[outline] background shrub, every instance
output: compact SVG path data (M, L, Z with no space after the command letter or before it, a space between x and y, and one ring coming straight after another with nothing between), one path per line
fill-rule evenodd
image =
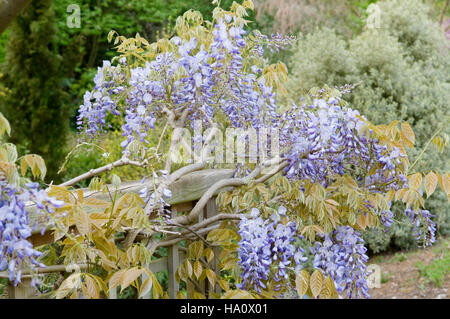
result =
M347 98L353 107L359 110L370 120L377 124L390 122L396 119L409 122L413 127L416 134L416 148L408 151L411 158L415 159L433 133L442 126L445 133L449 134L450 106L450 53L443 29L434 23L430 16L430 7L418 0L410 1L378 1L381 11L381 29L366 30L348 40L336 34L335 30L324 28L312 33L299 40L289 63L291 76L288 85L289 95L294 101L314 87L326 85L339 86L348 83L354 83L358 85ZM413 237L409 228L403 224L397 224L389 233L366 233L369 247L374 251L380 251L390 247L408 248L413 241ZM434 214L441 234L449 234L450 216L445 198L436 193L427 203L427 208ZM441 172L450 170L448 160L450 153L448 149L441 154L432 146L427 152L427 160L420 160L412 171L428 171L434 164ZM392 208L397 215L404 208L397 205Z

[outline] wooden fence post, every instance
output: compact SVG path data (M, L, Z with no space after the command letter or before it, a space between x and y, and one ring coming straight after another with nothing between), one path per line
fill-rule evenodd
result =
M175 299L178 291L179 290L179 286L175 275L179 265L180 260L178 248L178 244L176 244L169 247L168 248L168 288L169 296L171 299Z
M215 196L209 200L206 206L205 216L206 218L210 218L218 214L219 212L216 202L217 196ZM212 269L216 274L217 278L219 278L219 271L218 262L217 262L220 251L218 247L215 247L211 250L213 250L214 256L213 260L210 263ZM211 285L206 279L207 283L207 291L209 295L213 292L217 294L220 294L221 289L220 288L217 284L213 285Z
M13 282L9 282L8 285L8 291L9 299L29 299L35 297L35 295L37 291L34 287L31 286L31 278L28 276L23 276L21 280L23 281L16 286L13 285Z

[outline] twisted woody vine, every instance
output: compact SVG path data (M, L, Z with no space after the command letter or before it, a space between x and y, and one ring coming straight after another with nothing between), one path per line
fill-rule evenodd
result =
M417 172L407 152L415 143L414 133L409 124L396 122L374 125L345 102L345 95L353 86L312 88L309 95L290 102L284 97L287 68L282 62L270 64L264 54L265 50L281 50L294 43L295 38L279 35L266 36L257 31L246 32L248 11L254 9L251 0L247 0L240 4L235 2L228 11L217 5L212 14L212 21L205 21L199 12L191 10L178 18L172 35L150 44L140 36L126 38L112 31L108 37L119 53L110 61L104 61L94 78L95 88L86 93L78 115L80 139L91 142L112 126L120 127L122 134L122 157L106 166L92 170L63 183L42 188L36 180L45 176L45 163L39 155L28 155L18 158L14 144L3 143L0 149L0 271L7 271L11 282L20 284L24 269L32 273L32 285L39 287L42 283L37 271L58 261L66 265L87 264L87 268L67 276L55 292L55 298L107 298L111 289L133 287L140 297L150 292L155 299L168 297L159 277L146 267L155 253L170 242L184 242L184 233L176 231L182 227L196 231L211 227L202 240L196 237L189 242L185 259L177 270L179 283L206 281L220 289L206 296L194 290L193 298L283 298L293 290L301 298L369 298L366 267L368 258L360 232L369 227L389 228L396 222L390 208L395 201L404 203L405 211L415 228L418 245L429 246L435 241L435 225L424 201L439 187L450 199L450 175L444 171ZM215 142L214 132L231 128L262 130L276 129L279 134L279 152L258 163L221 164L213 159L181 164L172 157L181 138L179 129L193 130L194 121L201 121L211 134L205 134L200 141L207 147ZM234 168L236 176L213 183L188 214L173 216L167 201L171 196L170 185L188 173L215 168ZM110 185L100 174L124 165L144 168L150 172L139 193L121 191L121 178L114 174ZM53 232L54 243L34 248L28 239L38 226ZM197 218L207 203L218 191L217 202L220 213L217 218L203 220L200 225ZM106 199L85 196L84 190L75 188L74 184L89 178L89 192L104 193ZM437 132L426 146L435 144L442 151L445 138ZM1 135L11 134L9 124L2 115L0 121ZM219 272L212 271L211 260L218 260ZM181 287L177 298L186 298L185 291ZM32 221L30 213L45 224Z

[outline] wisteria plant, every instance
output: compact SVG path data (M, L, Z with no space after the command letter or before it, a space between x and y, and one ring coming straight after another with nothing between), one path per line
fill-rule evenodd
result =
M443 172L415 172L408 158L406 148L414 146L414 134L408 123L393 122L388 125L374 125L347 104L343 97L353 86L313 88L309 95L282 106L277 97L284 94L287 69L283 63L269 64L263 50L279 50L293 43L294 37L278 35L266 36L257 31L247 31L247 10L253 10L253 2L246 0L242 4L234 3L228 11L217 5L210 21L205 21L199 12L191 10L178 18L172 35L150 44L139 35L128 39L112 31L108 39L115 44L119 55L98 68L94 89L86 93L78 115L80 138L94 141L102 132L119 127L123 136L121 158L58 185L50 185L46 191L40 190L36 184L19 182L9 171L16 161L7 144L2 145L0 217L0 270L8 269L11 280L20 281L21 269L41 267L56 261L69 265L86 265L83 270L67 277L55 292L57 298L106 298L112 288L133 286L140 298L151 291L154 298L168 296L157 277L147 266L159 249L189 239L185 259L177 270L177 280L195 286L206 280L220 290L206 295L194 289L193 298L282 298L289 287L295 286L299 297L307 295L311 298L369 297L366 249L359 232L369 227L390 227L395 221L389 207L395 201L405 202L405 213L414 223L419 243L426 246L435 242L435 227L432 214L425 209L422 184L429 197L438 185L450 197L450 174ZM177 151L184 140L183 131L193 132L198 122L209 132L190 140L201 149L193 149L195 154L215 145L217 132L230 128L259 133L271 130L278 132L278 139L268 138L267 145L255 145L258 154L270 144L272 148L265 159L226 164L214 158L194 157L190 162ZM170 186L185 175L208 168L235 168L235 176L215 182L186 214L173 215L168 200L171 196ZM36 209L48 219L47 228L53 231L54 243L40 248L44 257L27 240L32 230L25 204L34 200ZM143 179L140 192L129 192L116 174L109 175L112 184L101 174L125 165L145 168L151 173ZM220 215L199 221L199 216L209 201L216 193ZM41 160L29 156L22 160L22 174L30 166L34 173L46 171ZM76 183L91 178L89 190L75 189ZM247 151L253 147L248 136L238 141ZM219 272L212 271L211 261L218 262ZM178 298L187 297L180 289Z

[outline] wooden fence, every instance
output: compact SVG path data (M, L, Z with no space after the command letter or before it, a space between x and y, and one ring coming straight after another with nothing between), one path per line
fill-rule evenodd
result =
M188 213L194 206L196 202L213 184L222 179L233 177L234 170L226 169L206 169L188 174L175 181L169 188L172 192L172 196L168 202L171 206L172 214L177 215L181 213ZM156 259L148 265L149 269L154 273L167 270L168 274L168 293L170 298L175 298L179 289L178 284L175 278L175 274L181 261L185 259L185 249L177 243L167 247L167 257ZM31 277L28 273L24 272L22 276L22 283L15 286L10 282L8 285L8 294L10 299L16 299L39 298L36 289L31 286ZM53 235L49 228L41 235L39 226L29 239L36 247L44 244L53 242ZM78 265L72 269L62 265L56 265L38 269L38 273L52 273L82 270L86 268L86 265ZM203 214L200 215L198 221L218 215L218 210L216 204L216 197L212 197L203 210ZM139 192L139 190L148 185L138 182L129 182L122 185L118 190L120 193L129 192ZM203 280L204 285L195 287L197 291L199 290L206 295L212 291L219 293L220 289L217 285L211 286L207 280ZM84 197L106 198L106 196L98 192L94 192L83 189L84 193ZM187 285L188 298L192 297L193 283L189 282ZM30 209L30 224L33 224L36 220L31 206ZM111 299L117 299L117 292L114 288L109 294ZM218 273L218 266L214 258L210 265ZM7 272L0 272L0 278L8 278ZM143 298L150 298L150 292L149 294ZM42 224L43 221L38 220L38 224Z

